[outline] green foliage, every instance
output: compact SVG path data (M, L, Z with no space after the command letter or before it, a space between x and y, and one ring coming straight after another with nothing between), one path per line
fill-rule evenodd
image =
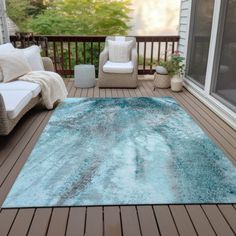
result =
M181 77L184 73L185 65L183 62L184 62L184 57L180 56L180 53L179 52L175 52L171 57L171 61L173 65L173 69L175 74L179 74Z
M91 0L69 0L65 1L59 0L55 0L50 8L45 11L30 21L29 25L29 29L38 34L46 34L51 35L55 34L64 35L105 35L126 34L129 28L127 24L129 20L129 16L130 8L129 9L130 0L118 1L120 0L97 0L99 1Z
M27 18L27 14L28 0L7 0L6 2L7 12L8 16L17 24L19 28L24 29L25 27L26 20Z
M28 21L33 17L37 16L38 14L42 14L43 11L46 10L49 5L49 3L45 5L43 0L6 0L7 13L10 18L15 22L20 29L22 31L26 31L28 30L27 25Z
M44 1L42 0L30 0L28 6L27 10L27 14L30 16L36 16L42 13L48 6L49 5L44 4Z
M174 76L172 75L177 75L177 74L181 76L184 74L185 66L184 61L184 57L180 56L179 52L175 52L175 53L171 55L170 60L164 61L165 60L161 60L158 64L161 66L165 67L167 70L169 75Z
M44 35L62 35L62 31L64 35L68 34L72 35L75 34L77 25L71 20L65 20L57 11L53 10L47 10L42 14L35 18L30 21L28 26L30 31L34 32L35 34Z
M50 5L45 6L42 0L8 0L8 13L12 20L16 22L21 31L27 31L32 32L36 35L116 35L126 35L129 28L128 26L130 9L130 0L58 0L50 1ZM57 60L62 64L63 62L64 69L69 69L73 68L75 64L79 63L92 63L98 67L99 52L105 47L102 42L100 50L97 44L93 43L93 61L90 53L91 47L90 43L86 43L83 49L83 44L78 43L77 47L78 57L76 59L76 50L75 45L71 44L70 53L70 67L68 63L68 45L63 45L63 56L60 52L60 45L57 49ZM86 58L83 54L85 49Z

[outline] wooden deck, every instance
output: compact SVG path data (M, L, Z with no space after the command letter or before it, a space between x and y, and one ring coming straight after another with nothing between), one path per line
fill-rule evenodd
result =
M159 205L137 206L116 206L108 207L104 206L92 207L76 207L13 209L1 209L0 214L0 235L21 236L27 235L36 236L46 235L55 236L59 236L64 235L71 236L75 235L80 236L84 235L89 236L150 236L165 235L169 236L180 235L184 235L188 236L195 235L218 235L227 236L236 234L236 204L218 204L216 205ZM101 89L97 88L87 89L76 89L73 85L73 81L66 80L66 84L69 92L69 97L125 97L148 96L173 96L204 130L210 137L214 139L232 161L236 164L236 132L232 129L204 105L192 95L185 90L183 93L173 93L169 90L159 90L153 91L152 82L145 81L140 81L138 89ZM0 206L1 206L17 176L28 157L42 131L49 119L52 112L38 110L34 109L24 117L9 137L0 137Z

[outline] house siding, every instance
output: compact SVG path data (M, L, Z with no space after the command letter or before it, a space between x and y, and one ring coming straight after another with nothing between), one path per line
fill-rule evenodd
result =
M180 15L179 28L179 32L180 38L178 50L186 57L187 53L188 35L190 21L191 9L191 0L182 0L181 3Z
M0 1L0 44L4 43L3 42L3 12L2 5L3 5L1 0Z
M9 40L7 24L6 17L5 6L5 2L4 0L0 0L0 44L5 43L3 42L8 42Z

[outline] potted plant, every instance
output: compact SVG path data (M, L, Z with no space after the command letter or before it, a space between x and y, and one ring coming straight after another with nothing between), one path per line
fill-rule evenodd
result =
M156 67L156 72L154 78L154 83L155 87L160 88L169 88L170 86L170 77L168 69L169 65L169 63L170 62L161 60Z
M171 57L171 65L172 65L170 69L172 75L171 84L171 90L177 92L182 91L183 83L183 78L185 67L184 61L184 57L182 57L178 51L177 51L173 53Z
M182 91L183 77L185 66L183 62L184 62L184 56L183 58L177 50L176 52L175 52L171 55L169 60L163 61L165 60L161 60L156 68L156 74L154 79L154 83L156 87L161 88L167 88L171 87L172 91Z

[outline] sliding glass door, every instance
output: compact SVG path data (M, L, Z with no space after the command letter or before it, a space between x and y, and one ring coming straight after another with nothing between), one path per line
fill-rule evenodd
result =
M189 46L187 58L188 63L187 64L187 69L186 73L187 77L200 86L204 88L208 59L209 48L210 42L212 25L213 15L214 4L214 0L193 0L192 16L191 23L190 31Z
M236 111L236 0L223 0L222 3L220 15L220 21L218 33L215 63L213 74L212 91L212 95L226 105Z

